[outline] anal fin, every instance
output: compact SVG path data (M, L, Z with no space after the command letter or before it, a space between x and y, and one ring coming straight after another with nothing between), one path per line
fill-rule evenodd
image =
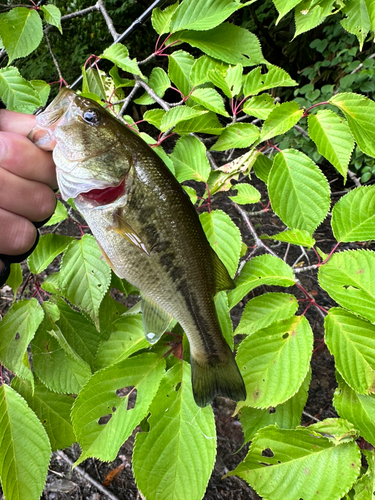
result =
M153 344L157 342L168 327L173 317L153 301L145 295L141 294L141 301L142 319L145 337L150 344Z

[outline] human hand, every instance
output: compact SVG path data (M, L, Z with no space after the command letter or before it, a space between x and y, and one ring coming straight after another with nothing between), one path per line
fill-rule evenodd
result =
M35 124L35 116L0 109L0 286L5 282L9 274L9 262L19 262L25 259L37 241L38 237L37 227L43 224L37 224L48 218L53 214L56 204L56 199L53 191L57 186L55 168L51 153L43 151L36 146L26 137Z

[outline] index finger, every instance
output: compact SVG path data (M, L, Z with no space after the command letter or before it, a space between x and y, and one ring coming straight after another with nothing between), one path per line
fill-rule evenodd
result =
M20 113L14 111L6 110L0 110L0 131L15 133L26 137L35 125L36 121L36 116L32 115Z

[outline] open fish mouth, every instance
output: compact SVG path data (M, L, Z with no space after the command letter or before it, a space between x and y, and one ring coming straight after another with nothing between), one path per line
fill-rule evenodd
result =
M80 194L85 200L90 200L94 201L98 205L107 205L115 201L124 194L125 190L125 178L119 185L111 187L105 187L101 189L93 189L87 192L84 192Z

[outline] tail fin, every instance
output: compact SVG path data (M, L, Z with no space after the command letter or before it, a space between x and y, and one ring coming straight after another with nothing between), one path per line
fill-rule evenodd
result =
M228 352L224 361L214 362L208 360L204 363L200 363L191 355L192 379L193 394L196 404L201 407L207 406L217 396L222 396L227 397L237 402L239 401L246 400L246 391L244 383L234 358L233 354L228 346Z

